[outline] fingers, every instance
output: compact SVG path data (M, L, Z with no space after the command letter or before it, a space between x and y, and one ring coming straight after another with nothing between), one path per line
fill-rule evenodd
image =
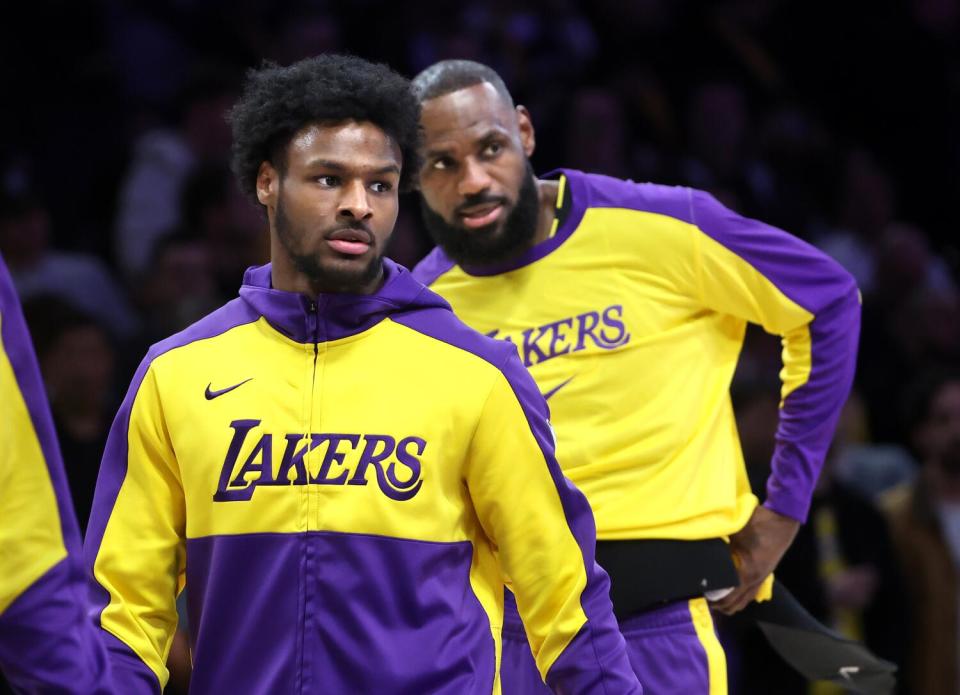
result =
M731 615L745 608L756 596L763 581L739 586L731 594L716 602L710 603L710 607L726 615Z

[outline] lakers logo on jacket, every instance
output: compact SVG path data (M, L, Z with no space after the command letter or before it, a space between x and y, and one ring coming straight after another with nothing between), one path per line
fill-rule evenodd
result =
M233 432L213 499L217 502L249 501L259 486L312 485L337 485L366 486L371 468L381 492L392 500L405 501L414 497L422 487L420 458L426 449L426 440L415 436L397 437L382 434L290 433L279 435L269 432L250 435L262 423L258 419L240 419L230 423ZM257 441L239 466L240 456L249 440ZM279 465L274 467L275 451L280 452Z

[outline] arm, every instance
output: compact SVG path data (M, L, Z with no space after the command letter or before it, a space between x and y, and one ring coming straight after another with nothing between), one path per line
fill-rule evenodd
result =
M23 317L5 267L0 259L0 473L0 668L15 689L31 692L110 693L108 664L99 636L86 616L86 594L80 558L80 535L68 492L63 466L43 386Z
M627 658L625 645L612 613L607 574L594 562L595 534L592 511L582 494L564 477L556 463L546 404L513 350L492 388L473 439L467 470L467 485L483 529L498 549L504 580L513 590L541 676L554 691L569 693L603 692L640 694L641 690Z
M160 693L169 675L165 665L177 623L175 597L182 586L185 568L185 509L179 471L164 421L155 372L149 356L140 367L112 427L100 471L84 552L92 583L97 621L103 632L117 685L125 693Z
M742 587L720 605L734 611L753 596L747 596L773 569L807 515L813 490L853 379L860 325L860 297L853 278L832 259L808 244L776 228L735 214L706 193L693 191L691 201L691 219L700 230L695 239L700 297L707 307L761 325L767 332L782 336L783 361L780 417L765 504L755 511L745 530L732 538L732 545L741 562Z

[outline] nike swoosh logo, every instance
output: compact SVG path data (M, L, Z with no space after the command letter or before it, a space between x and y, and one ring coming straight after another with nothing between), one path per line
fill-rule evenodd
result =
M204 396L208 400L212 400L238 388L244 384L252 380L252 377L243 381L220 390L211 390L212 383L207 385Z
M575 377L570 377L555 387L546 392L542 392L542 396L543 396L545 400L548 400L571 381Z
M853 682L852 674L853 675L859 674L860 668L856 666L844 666L839 669L839 673L841 677L848 681Z

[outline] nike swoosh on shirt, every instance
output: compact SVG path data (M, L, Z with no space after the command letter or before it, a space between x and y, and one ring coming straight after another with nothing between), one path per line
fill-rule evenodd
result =
M219 390L211 390L212 383L207 385L204 396L208 400L212 400L233 390L252 380L252 377L233 385Z
M541 393L545 400L548 400L571 381L575 377L571 377L561 383L548 391Z

